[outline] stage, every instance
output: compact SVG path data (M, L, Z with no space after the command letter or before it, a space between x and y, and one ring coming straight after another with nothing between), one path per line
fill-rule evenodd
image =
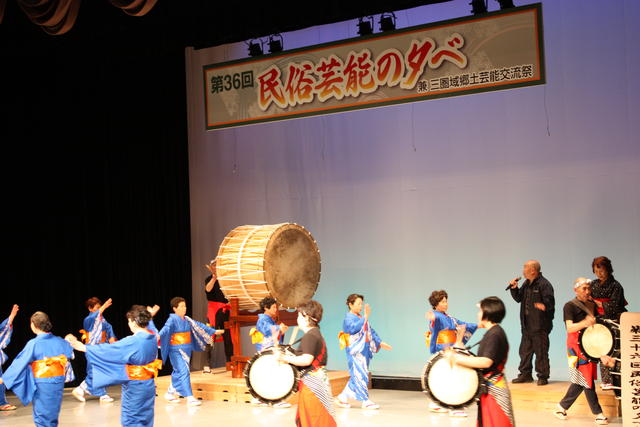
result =
M214 423L223 422L234 427L264 425L276 426L294 425L296 407L281 409L253 406L247 403L250 399L243 379L233 379L227 371L214 374L192 373L193 394L204 401L200 407L188 407L183 399L177 404L169 404L162 398L170 377L166 376L158 378L158 395L155 406L155 426L208 426ZM411 425L467 427L475 426L476 404L467 408L468 418L451 418L446 414L435 414L428 411L428 401L423 392L374 389L370 393L370 398L382 407L378 410L363 410L356 406L347 409L336 408L338 424L346 426L380 426ZM568 387L568 383L551 381L547 386L539 387L534 383L510 385L514 407L516 423L519 427L559 426L584 427L594 425L593 418L582 395L568 412L569 417L567 421L557 420L551 412ZM70 388L66 388L60 418L60 426L118 426L120 414L120 387L110 387L109 394L116 399L114 403L102 404L95 398L81 404L72 397ZM22 427L33 426L31 407L22 407L11 392L6 394L9 402L18 406L18 411L0 413L0 426ZM622 426L622 419L612 416L617 407L612 392L600 392L598 394L602 408L610 418L610 425ZM348 372L333 370L330 374L334 394L338 393L348 379ZM295 394L289 401L295 404Z
M380 410L364 410L355 407L347 409L336 408L338 425L353 427L362 426L391 426L408 425L412 426L469 427L475 426L476 409L475 404L468 409L469 418L451 418L446 414L433 414L427 410L427 400L421 392L386 390L371 390L371 399L382 405ZM217 401L204 401L201 407L188 407L184 401L178 404L169 404L160 397L156 399L155 427L178 426L207 426L224 424L235 427L276 426L293 426L296 406L286 409L275 409L268 407L255 407L245 403ZM71 389L66 389L60 416L60 426L99 426L104 427L119 426L120 408L120 387L111 387L108 392L117 400L111 404L101 404L96 400L89 400L85 403L78 402L71 395ZM557 420L550 411L515 410L516 423L517 427L569 427L593 427L593 416L579 414L572 408L566 421ZM17 411L0 413L0 426L13 427L33 427L31 407L20 407ZM620 418L611 419L611 426L623 426ZM7 393L10 403L18 405L17 400L13 394Z
M224 369L226 368L217 368L212 371L212 373L206 374L201 371L195 371L191 373L191 379L192 389L195 397L202 400L219 401L234 403L249 403L252 397L246 384L245 378L232 378L231 372ZM334 396L341 392L349 379L349 373L346 371L328 371L329 378L332 390ZM167 389L170 381L170 375L157 378L156 383L158 396L163 396ZM297 396L294 394L286 400L293 405L297 402Z

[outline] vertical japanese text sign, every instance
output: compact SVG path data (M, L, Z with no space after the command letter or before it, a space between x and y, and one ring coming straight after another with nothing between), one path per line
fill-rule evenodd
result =
M266 56L203 66L203 74L206 128L213 129L367 108L539 84L545 83L541 3L494 12L479 17L472 16L298 49Z
M621 314L620 323L620 339L621 361L622 411L624 427L636 426L640 426L640 313L633 312L627 312Z

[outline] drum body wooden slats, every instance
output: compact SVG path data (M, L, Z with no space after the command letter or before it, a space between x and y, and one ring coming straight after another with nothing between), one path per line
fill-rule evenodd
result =
M285 223L272 225L247 225L238 227L229 232L223 241L218 252L216 266L218 280L222 291L227 299L234 298L239 299L239 309L259 310L259 302L265 297L270 295L281 305L288 308L294 308L310 300L316 291L320 278L320 254L315 240L305 228L296 224Z
M578 341L579 347L586 358L593 362L599 362L602 356L611 356L617 347L618 331L615 326L600 319L596 319L596 323L589 327L582 329L579 334Z
M479 370L474 369L458 365L451 366L445 355L445 351L440 351L432 356L424 368L421 378L423 391L428 395L431 400L440 406L449 409L458 409L463 408L473 403L479 398L483 379ZM459 353L467 355L472 355L472 353L466 350L456 349Z
M260 352L255 354L246 366L244 375L247 386L252 396L263 402L274 404L282 401L298 390L298 383L300 372L295 366L278 361L280 353L288 351L282 348L270 347Z

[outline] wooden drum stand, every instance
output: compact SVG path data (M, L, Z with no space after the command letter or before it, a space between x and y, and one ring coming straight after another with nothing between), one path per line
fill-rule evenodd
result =
M226 369L232 371L232 378L242 378L244 375L244 370L247 363L252 357L242 355L240 332L242 326L251 326L256 324L258 320L258 313L247 310L239 310L239 298L229 298L230 310L230 314L229 321L224 323L224 328L230 330L233 347L233 355L230 362L226 363ZM277 324L282 323L289 326L297 326L297 311L278 310Z

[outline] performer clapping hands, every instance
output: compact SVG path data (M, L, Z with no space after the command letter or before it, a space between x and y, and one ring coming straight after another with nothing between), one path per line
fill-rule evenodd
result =
M337 397L336 404L341 407L350 407L349 399L361 401L363 409L378 409L380 406L370 400L367 386L368 382L368 368L371 357L381 349L389 350L393 349L389 344L382 342L375 330L369 325L369 319L371 312L371 307L367 304L363 304L364 296L357 294L352 294L347 297L347 306L349 310L346 315L343 324L343 330L339 334L340 347L345 349L350 375L350 379L344 389Z

